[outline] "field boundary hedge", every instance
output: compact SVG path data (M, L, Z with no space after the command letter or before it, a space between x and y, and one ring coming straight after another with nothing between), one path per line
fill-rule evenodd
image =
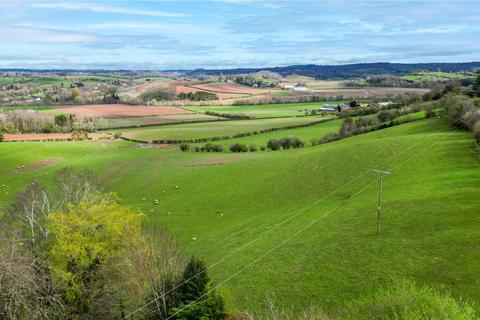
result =
M124 129L138 128L147 127L157 126L170 125L181 124L200 123L207 122L228 121L232 121L232 119L223 118L219 118L219 119L206 120L190 121L180 121L174 122L176 121L170 122L153 124L135 125L123 126L119 126L104 128L97 128L95 129L105 131L109 130Z
M153 140L149 143L156 144L168 144L191 143L210 142L214 141L231 139L260 134L278 131L285 130L308 127L310 126L329 121L337 119L335 118L330 118L328 119L322 119L317 121L313 121L308 123L296 125L289 125L289 126L265 129L250 132L242 133L238 133L233 135L223 136L219 136L206 138L190 139L184 139L180 140L174 139L167 139ZM225 121L230 121L229 119Z

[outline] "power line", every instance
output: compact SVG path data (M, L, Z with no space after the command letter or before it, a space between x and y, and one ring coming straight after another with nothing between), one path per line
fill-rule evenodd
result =
M370 172L379 165L389 161L414 148L416 146L412 146L399 153L387 159L382 161L374 166L365 171L353 179L346 183L340 186L322 198L307 206L303 208L298 210L296 213L262 234L236 249L227 255L217 261L200 272L185 280L173 288L164 293L158 297L150 301L136 310L125 316L122 320L127 318L131 316L161 298L174 291L183 285L209 270L224 261L238 252L258 241L258 240L271 233L280 227L289 222L301 214L309 210L328 198L342 188L349 185L353 183L365 175Z
M198 301L216 289L236 276L256 263L298 235L309 228L322 219L328 216L332 212L344 205L375 183L376 180L373 180L364 187L354 194L335 207L331 209L321 216L315 219L305 226L300 229L284 240L248 264L236 272L231 275L223 281L216 285L205 293L195 300L191 302L166 319L168 320L175 316L179 313Z
M223 281L216 285L205 293L176 312L172 315L165 320L170 320L170 319L200 300L204 297L212 292L216 289L247 269L274 251L299 234L309 228L317 222L332 212L349 202L373 184L374 184L376 180L373 180L364 187L344 201L335 207L305 226L305 227L296 232L289 237L260 256L247 265L228 277ZM444 136L433 143L428 147L416 154L406 160L396 167L395 169L419 155L424 153L430 149L436 144L442 140L442 138L452 134L458 130L456 128L454 131Z
M377 219L377 236L381 235L380 234L380 224L381 210L382 192L382 188L383 176L386 175L391 174L389 173L391 172L378 169L375 169L372 171L380 173L379 174L379 187L378 200Z
M295 214L261 235L258 237L253 239L244 245L238 248L200 272L179 284L165 293L143 305L121 319L124 320L140 311L149 305L155 302L162 297L163 297L177 289L181 286L214 267L236 253L256 242L261 238L277 229L294 218L312 208L336 192L343 187L349 185L357 180L380 165L397 157L415 147L412 146L399 153L383 161L371 168L365 171L347 183L340 186L321 199L302 209L301 209ZM405 161L407 161L431 148L443 138L452 134L459 129L456 129L452 132L443 136L431 145L417 154ZM208 293L217 288L247 268L252 264L249 264L224 281L217 285L211 290L208 291ZM253 263L255 263L280 246L276 245L273 250L269 250L267 254L260 257L260 259L256 259ZM376 181L374 181L365 186L368 187ZM346 203L343 203L339 206L335 207L332 211ZM190 306L188 305L183 309L179 310L179 312ZM201 297L200 298L191 303L192 304L198 301ZM353 198L351 197L347 201ZM319 219L314 221L318 221Z

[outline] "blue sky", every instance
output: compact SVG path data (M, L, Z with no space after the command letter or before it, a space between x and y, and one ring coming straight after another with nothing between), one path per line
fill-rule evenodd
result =
M0 0L0 68L151 69L258 67L298 64L338 64L385 61L392 62L459 62L480 60L480 1L388 1L305 1L285 0L145 1L10 1Z

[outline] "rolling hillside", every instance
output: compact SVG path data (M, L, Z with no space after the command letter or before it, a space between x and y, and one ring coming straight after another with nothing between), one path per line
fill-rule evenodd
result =
M471 262L480 260L480 221L479 216L480 162L470 133L454 131L442 120L429 119L357 136L315 147L285 151L238 154L182 153L175 148L139 148L134 144L123 141L110 142L2 143L0 149L2 156L0 205L5 208L13 198L14 193L34 178L49 181L53 172L63 166L88 167L99 175L106 189L117 192L127 204L142 209L149 217L149 223L169 230L185 244L187 252L199 255L212 266L209 273L217 284L223 283L224 290L232 292L239 310L260 309L267 297L274 294L280 304L300 310L311 305L318 305L333 314L352 299L371 294L382 285L389 285L393 280L406 278L450 292L457 298L461 297L480 306L480 296L478 292L480 265ZM384 181L383 226L381 237L374 235L377 202L377 175L370 170L375 167L393 171ZM40 160L57 159L49 164L39 165ZM17 175L14 171L23 164L27 168ZM158 205L153 204L154 199L160 200Z

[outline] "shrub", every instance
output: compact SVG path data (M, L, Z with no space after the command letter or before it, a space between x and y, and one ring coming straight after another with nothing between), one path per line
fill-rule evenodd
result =
M339 134L333 133L329 133L327 134L321 138L320 137L319 144L321 144L326 143L334 141L341 139L341 136Z
M237 143L230 145L229 148L231 152L247 152L248 150L247 146L243 144Z
M59 115L55 115L54 121L56 125L58 125L60 127L64 127L67 123L68 119L66 115L64 114L57 114Z
M249 149L250 152L256 152L257 150L257 148L255 144L250 144Z
M432 107L428 107L425 111L425 118L430 118L435 117L436 113L435 111Z
M346 137L350 135L351 135L355 128L355 126L351 118L349 117L348 117L343 120L339 133L341 137Z
M265 146L261 146L260 149L261 151L265 151L266 149L266 147Z
M121 138L122 134L121 132L115 132L114 134L114 138L117 139Z
M447 294L441 293L428 287L416 287L414 282L404 281L395 284L387 289L383 288L378 290L374 296L360 299L349 304L346 308L345 313L341 318L344 319L382 319L453 319L464 320L477 318L474 309L469 305L463 302L457 302Z
M221 145L215 144L217 145L213 145L213 152L223 152L223 146Z
M399 114L398 110L383 110L378 113L377 117L380 122L386 122L392 120L397 117L399 116Z
M223 152L223 146L216 144L207 143L205 146L201 147L201 151L212 152Z
M191 147L190 145L186 143L182 143L180 146L180 150L184 152L190 151Z
M0 142L2 142L4 138L4 135L1 131L0 133Z
M372 126L378 124L378 120L376 117L372 116L367 116L369 117L362 117L358 118L355 122L355 127L358 128L364 128Z
M72 140L77 141L88 140L88 133L86 131L76 130L72 132Z
M267 143L267 147L272 150L275 151L280 149L281 147L280 141L277 139L270 139Z
M283 149L298 148L303 147L304 145L303 140L302 142L299 138L292 136L288 136L290 137L285 137L281 138L279 142Z
M476 110L471 100L465 97L459 96L453 96L449 95L442 98L439 104L444 107L445 110L444 115L445 119L456 127L459 128L464 129L468 128L471 123L467 123L464 118L465 115L470 114Z
M477 120L473 126L473 130L474 136L476 140L477 143L480 144L480 120ZM1 137L0 140L1 142Z

